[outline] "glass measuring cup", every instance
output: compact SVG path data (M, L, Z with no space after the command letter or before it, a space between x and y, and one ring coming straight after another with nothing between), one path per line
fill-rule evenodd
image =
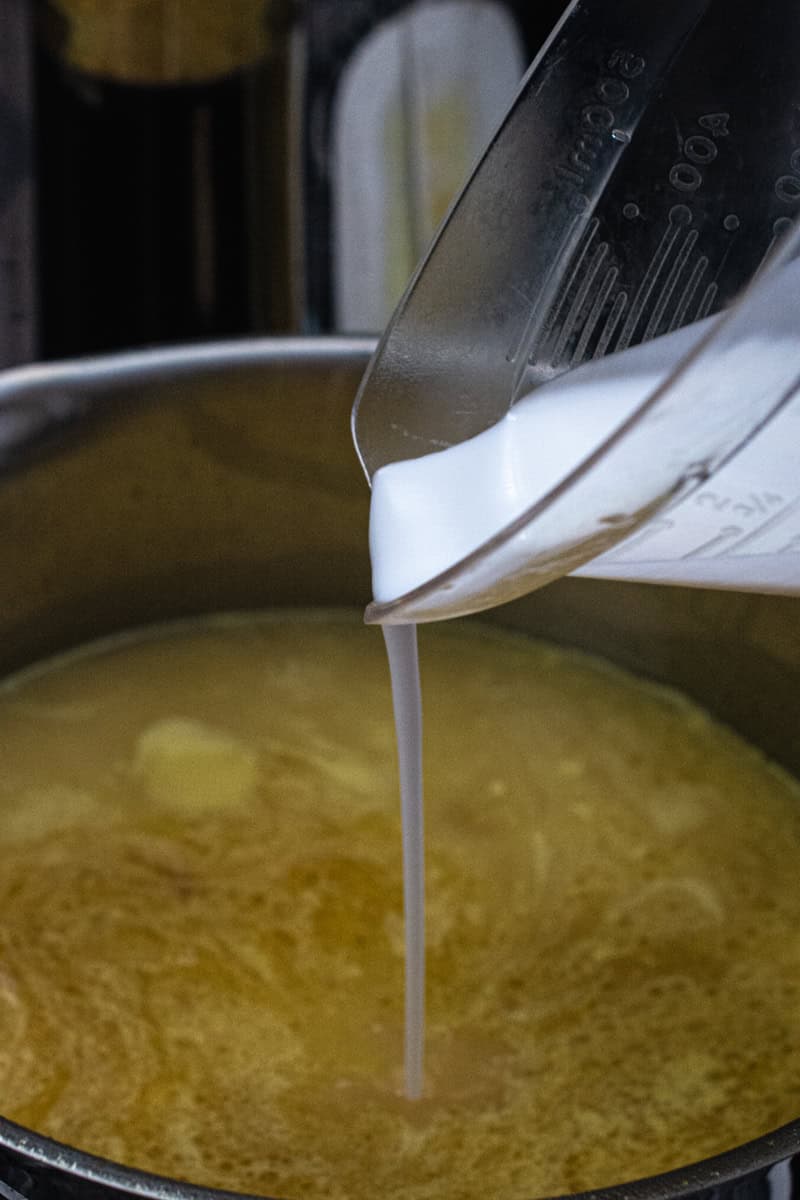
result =
M788 228L800 203L800 142L792 101L800 13L792 5L731 7L714 0L650 8L625 1L617 6L573 4L528 74L517 99L406 293L365 377L353 414L360 458L370 479L379 466L455 445L494 424L522 394L568 369L691 323L730 304ZM760 342L762 385L754 398L720 388L724 368L739 371L741 340L767 312L768 272L700 345L683 367L587 459L511 524L440 576L368 614L377 621L423 620L477 610L524 593L576 568L631 534L658 509L709 477L786 400L796 381L790 310L774 339ZM528 529L526 555L510 575L497 579L497 553ZM624 486L626 471L644 460L653 465L632 490ZM599 480L622 489L597 508ZM789 245L770 270L795 258Z

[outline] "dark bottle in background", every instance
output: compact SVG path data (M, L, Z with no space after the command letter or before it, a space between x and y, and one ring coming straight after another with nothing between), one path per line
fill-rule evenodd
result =
M285 328L289 325L286 148L288 5L262 0L167 0L159 6L143 6L134 0L55 0L37 3L35 75L37 141L40 357L49 358L154 344L216 338Z
M28 0L0 0L0 370L35 359L38 350L37 317L35 209L35 183L33 165L34 121L32 56L32 11Z
M437 225L511 97L525 68L564 9L561 0L269 0L0 0L0 263L4 278L0 310L0 368L33 359L52 359L143 346L277 332L379 331Z

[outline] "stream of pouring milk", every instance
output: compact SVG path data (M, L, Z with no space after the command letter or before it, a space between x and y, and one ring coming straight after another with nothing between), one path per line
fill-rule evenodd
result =
M375 600L390 600L423 583L468 553L548 490L642 401L654 384L705 330L705 324L620 355L618 359L634 359L633 370L608 359L541 388L485 433L451 449L381 468L373 479L370 519L370 546ZM404 885L405 957L405 1093L409 1100L420 1098L424 1084L425 986L424 866L421 698L415 625L388 625L383 628L389 660L396 731L401 797Z
M416 625L384 626L383 631L389 660L396 733L401 799L403 857L405 946L405 1090L408 1100L420 1099L424 1082L425 987L425 914L421 691L419 675Z
M392 463L378 470L373 478L370 521L373 597L387 603L436 577L486 541L537 502L608 438L651 394L708 329L705 321L568 372L524 397L498 424L466 442L421 458ZM797 447L800 442L800 400L797 393L736 457L713 477L713 491L704 489L670 511L670 521L654 522L657 537L648 536L645 562L626 547L642 537L638 534L581 570L588 574L800 593L800 474L797 469ZM406 929L406 1093L412 1099L422 1093L425 989L421 714L415 625L385 626L396 717L402 798ZM760 340L731 385L739 389L759 386L759 353L788 353L800 360L796 332L790 320L791 345ZM531 551L524 538L515 537L492 563L493 579L510 575ZM797 262L782 273L772 299L776 306L794 305L800 285Z

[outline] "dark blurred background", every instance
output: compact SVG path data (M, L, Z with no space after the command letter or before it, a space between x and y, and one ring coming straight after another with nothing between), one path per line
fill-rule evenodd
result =
M566 0L305 0L0 0L0 242L3 282L0 298L0 366L147 345L275 332L377 331L382 327L444 212L513 95L521 76L561 14Z

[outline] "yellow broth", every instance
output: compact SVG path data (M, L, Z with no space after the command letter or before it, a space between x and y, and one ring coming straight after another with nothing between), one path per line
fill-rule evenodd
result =
M399 809L387 670L380 634L355 620L264 616L165 627L91 648L8 682L0 696L0 1113L94 1154L195 1182L302 1200L521 1198L604 1186L678 1166L739 1144L791 1119L800 1111L800 888L800 810L795 782L689 703L588 657L467 624L420 631L426 731L429 1028L426 1095L415 1105L402 1097L403 975Z

